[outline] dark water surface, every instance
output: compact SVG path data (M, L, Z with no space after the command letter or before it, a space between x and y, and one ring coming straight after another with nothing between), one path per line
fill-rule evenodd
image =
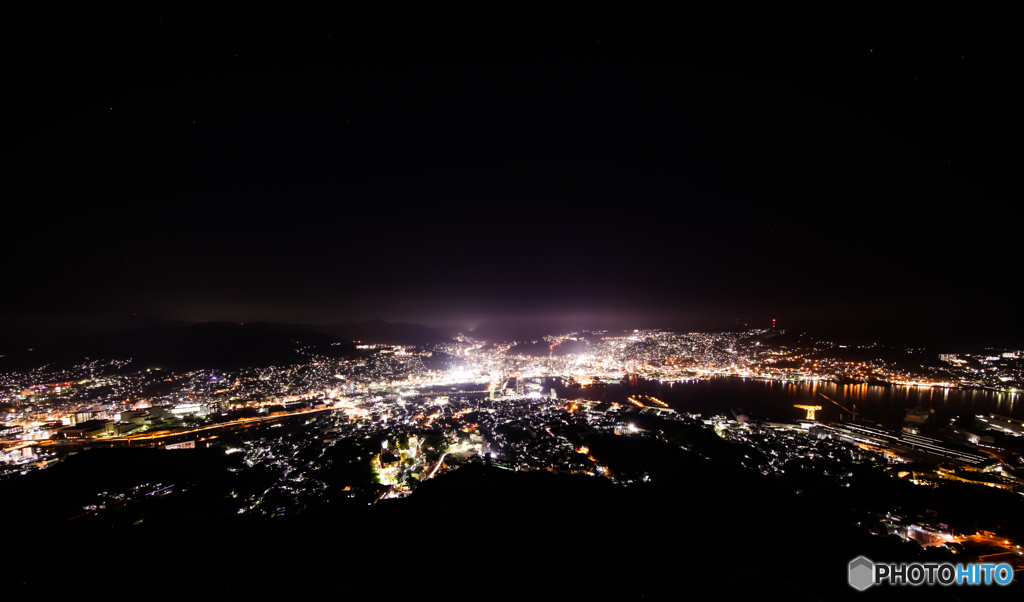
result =
M543 379L544 387L553 387L561 398L627 403L625 398L634 394L647 394L662 400L678 411L700 413L706 416L721 414L731 417L730 409L735 408L755 418L796 419L805 417L805 412L792 406L796 404L823 406L817 417L824 420L838 420L843 413L846 420L850 416L821 396L825 395L849 409L855 404L859 416L880 422L900 422L908 409L932 409L953 415L993 413L1024 419L1024 400L1021 392L1005 393L984 390L866 385L841 385L825 382L814 383L808 382L798 383L723 376L697 381L670 383L641 379L632 379L626 384L610 384L604 387L590 387L574 388L566 386L558 379Z

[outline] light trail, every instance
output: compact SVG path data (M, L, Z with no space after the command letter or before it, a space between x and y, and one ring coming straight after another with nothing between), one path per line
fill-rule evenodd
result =
M153 495L171 488L175 486L175 483L171 485L163 488L159 490L155 491L145 494L146 496Z
M448 454L447 450L441 457L436 464L434 468L431 472L427 477L427 480L431 479L440 467L444 459Z

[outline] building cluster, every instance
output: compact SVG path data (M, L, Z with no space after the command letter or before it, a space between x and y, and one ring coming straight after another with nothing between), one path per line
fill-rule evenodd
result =
M524 341L491 345L466 337L433 347L437 351L458 359L466 378L490 376L492 382L504 381L510 374L531 377L570 377L581 383L614 382L628 375L664 381L682 381L721 375L792 381L820 381L950 387L982 387L1005 392L1024 388L1024 361L1019 351L994 351L982 356L941 354L942 361L920 350L894 350L877 345L851 346L815 339L805 334L793 336L785 345L772 340L786 331L759 329L729 333L676 333L658 330L611 333L604 331L584 331L544 337L542 341Z
M1019 457L980 433L997 431L1013 438L1024 434L1022 421L989 414L959 421L943 441L916 433L927 417L909 421L904 430L892 431L857 422L757 421L741 415L703 417L679 412L654 397L636 394L620 402L560 399L546 379L557 375L564 382L587 382L592 386L617 377L701 375L714 369L739 370L770 366L781 358L809 358L814 351L776 349L737 335L684 335L647 331L615 336L589 332L516 345L487 346L472 340L456 341L444 351L379 346L362 350L355 358L329 359L310 352L307 364L226 371L205 370L182 373L151 369L131 372L131 364L91 363L69 372L4 375L7 420L0 424L0 461L7 476L45 468L91 446L127 444L160 446L167 450L210 449L224 453L231 473L224 502L239 514L267 517L287 516L329 503L365 504L410 495L422 482L478 461L513 471L546 471L609 479L621 485L647 481L649 474L618 470L590 446L620 438L654 438L710 460L722 453L745 469L794 485L798 494L811 482L846 488L868 470L930 488L953 482L1024 491ZM873 532L929 544L956 545L941 516L904 516L896 504L864 517ZM149 483L123 491L106 491L81 511L90 514L127 502L182 494L190 483ZM681 442L672 432L676 427L710 437L725 449ZM547 345L548 356L518 352L528 345L534 350ZM575 344L574 352L557 356L557 349Z
M486 462L509 470L572 473L628 482L647 476L615 473L588 449L587 438L598 435L671 438L643 426L651 418L710 431L745 450L738 464L763 475L781 478L788 472L814 470L842 487L857 470L931 461L932 470L898 471L892 476L923 484L954 480L1015 490L1022 485L1016 465L979 459L983 451L1006 451L983 432L993 429L1012 437L1024 434L1020 421L989 415L956 425L952 443L926 439L909 423L907 432L891 433L852 423L826 425L812 421L776 423L682 414L655 398L635 395L620 403L559 399L547 378L560 378L564 384L596 387L628 378L678 380L727 375L780 379L856 377L924 378L928 370L913 374L877 358L857 363L841 358L842 346L820 341L791 346L771 345L763 330L728 333L676 333L650 330L621 333L582 331L516 343L491 344L463 336L429 348L364 344L356 355L338 359L304 348L305 364L180 372L156 368L134 369L130 361L87 361L68 370L41 370L0 375L0 393L4 416L0 424L0 462L8 475L42 469L88 446L151 445L171 449L217 447L230 457L239 485L230 493L238 512L273 516L295 512L340 496L369 501L407 495L421 483L469 462ZM1014 351L984 356L943 356L944 369L1018 378L1021 359Z
M48 370L45 366L30 372L0 374L0 406L4 411L1 438L25 441L126 436L199 426L244 409L271 413L320 399L333 403L345 399L381 399L394 393L403 398L449 390L487 390L491 399L542 395L531 379L560 376L573 386L600 385L631 377L665 380L689 380L720 374L780 380L827 380L904 383L926 386L980 386L1012 390L1023 382L1021 352L992 350L983 355L941 354L939 364L902 365L858 347L863 360L847 360L848 346L798 336L796 345L770 345L774 329L726 333L675 333L659 330L625 332L587 331L545 336L543 340L493 344L462 335L424 350L402 345L359 345L357 356L340 359L319 355L316 349L302 348L308 363L279 367L254 367L230 371L202 370L181 373L155 368L133 370L131 359L87 360L69 369ZM380 414L409 422L408 412L391 410Z

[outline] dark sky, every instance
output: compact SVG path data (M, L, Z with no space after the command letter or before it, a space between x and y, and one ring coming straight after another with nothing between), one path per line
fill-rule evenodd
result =
M1020 312L1020 194L1013 181L1019 162L1013 20L1006 15L947 8L922 15L753 15L740 24L717 16L530 15L436 14L368 17L322 11L256 14L138 8L105 11L21 9L8 20L14 34L7 78L8 134L3 324L55 325L102 316L154 316L168 319L324 323L378 318L438 325L504 319L574 319L672 326L754 323L933 333L939 329L1000 342L1024 341Z

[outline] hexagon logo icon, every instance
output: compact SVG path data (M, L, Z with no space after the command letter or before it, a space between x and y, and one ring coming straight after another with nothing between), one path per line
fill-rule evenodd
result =
M849 572L848 581L851 586L857 590L862 591L873 585L873 571L874 563L863 556L859 556L849 563Z

